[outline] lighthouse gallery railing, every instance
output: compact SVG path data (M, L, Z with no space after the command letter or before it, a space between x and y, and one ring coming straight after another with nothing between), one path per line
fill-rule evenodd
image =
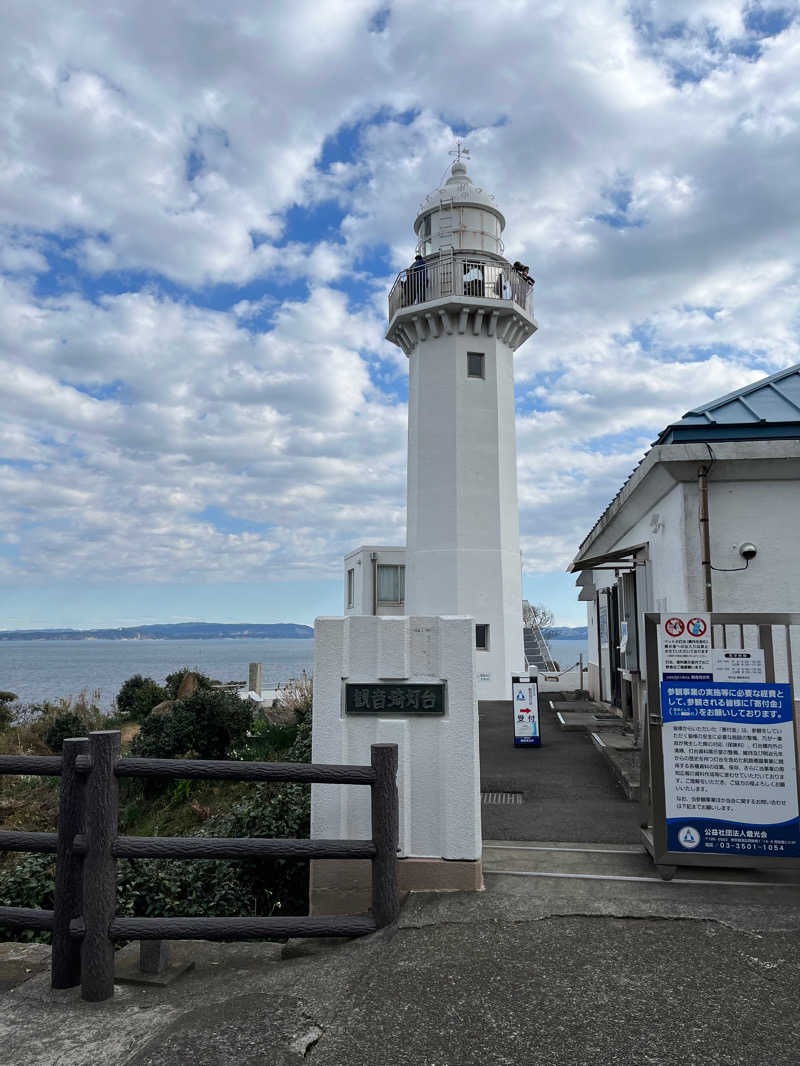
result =
M403 308L449 296L463 296L512 301L532 316L533 310L533 283L509 265L468 255L453 254L415 264L398 274L389 295L389 318Z

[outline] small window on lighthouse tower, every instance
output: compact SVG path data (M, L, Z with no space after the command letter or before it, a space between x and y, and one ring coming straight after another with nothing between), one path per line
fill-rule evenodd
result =
M467 352L467 376L471 378L485 378L485 358L484 353Z
M476 624L475 628L476 638L476 650L489 650L489 624Z

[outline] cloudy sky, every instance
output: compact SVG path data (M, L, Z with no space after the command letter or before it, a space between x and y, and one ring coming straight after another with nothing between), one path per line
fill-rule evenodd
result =
M419 201L442 180L456 135L468 140L473 179L494 193L507 218L506 255L534 264L539 331L516 355L521 528L528 598L552 605L563 624L585 621L566 567L584 536L659 430L692 407L798 361L800 225L800 4L728 0L490 0L294 0L290 5L242 0L142 0L118 4L6 0L0 20L0 225L0 629L189 620L306 622L342 610L341 557L357 543L404 543L407 360L384 339L387 288L413 253L412 223Z

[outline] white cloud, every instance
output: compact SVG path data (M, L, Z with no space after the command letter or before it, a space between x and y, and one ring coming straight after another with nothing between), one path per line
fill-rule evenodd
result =
M383 339L388 285L413 252L412 222L420 202L444 173L455 132L468 128L474 179L495 193L507 217L506 254L534 264L539 332L517 355L522 532L527 565L536 572L564 564L658 431L686 410L800 358L797 316L800 233L800 101L796 73L800 52L799 7L708 0L530 4L517 0L449 5L414 2L392 5L381 32L377 1L306 0L290 5L130 5L105 12L92 3L12 2L0 48L0 169L2 389L0 518L16 554L0 556L5 581L47 576L190 582L339 574L339 556L357 541L404 539L405 357Z

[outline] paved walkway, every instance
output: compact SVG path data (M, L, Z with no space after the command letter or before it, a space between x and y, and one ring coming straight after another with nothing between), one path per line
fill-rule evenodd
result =
M668 884L649 874L641 857L622 849L584 847L549 855L547 876L531 877L529 872L488 873L485 894L413 895L405 905L396 935L351 942L322 955L281 959L278 945L189 943L175 947L195 960L195 969L167 988L119 986L112 1002L83 1004L76 991L52 992L44 973L0 997L0 1059L7 1066L276 1066L573 1066L798 1066L800 1031L796 1006L800 977L800 889L795 885L771 885L745 871L692 884L681 875ZM528 861L511 850L501 860L511 869Z
M628 801L615 781L608 767L585 732L567 732L560 730L550 706L550 697L540 695L541 748L514 747L511 702L482 702L479 707L480 727L481 790L521 792L524 800L520 805L483 805L483 839L501 840L568 841L634 843L639 841L640 812L638 804Z
M481 705L481 746L485 787L523 791L526 801L518 807L483 807L485 893L411 894L396 930L341 945L295 944L290 958L277 944L174 944L173 952L191 959L196 967L167 988L118 986L111 1002L84 1005L77 990L53 992L44 972L0 996L0 1061L7 1066L243 1066L616 1066L799 1066L800 1028L796 1004L800 985L800 872L681 868L672 882L662 882L637 842L638 805L627 802L585 734L559 732L549 708L544 709L542 749L513 749L509 705Z

